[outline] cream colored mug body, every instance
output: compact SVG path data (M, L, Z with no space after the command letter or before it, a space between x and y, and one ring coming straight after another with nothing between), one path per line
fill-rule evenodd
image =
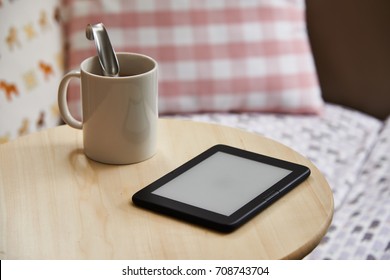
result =
M132 53L117 53L120 70L119 77L108 77L102 75L100 65L97 57L91 57L83 61L80 66L80 70L71 71L63 77L58 90L58 103L63 120L72 127L83 130L83 137L84 153L90 158L99 162L111 164L129 164L139 162L147 159L156 154L158 110L157 100L158 96L158 69L157 62L148 56ZM81 82L81 95L83 122L76 120L69 111L67 100L67 90L69 82L74 78L79 78Z

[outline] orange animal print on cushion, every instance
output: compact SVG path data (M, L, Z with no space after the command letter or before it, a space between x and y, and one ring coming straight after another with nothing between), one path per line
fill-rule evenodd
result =
M41 10L40 15L38 22L39 22L39 26L41 27L41 30L45 31L49 29L50 29L49 21L48 20L48 16L45 10Z
M18 135L21 136L25 135L29 133L29 121L26 117L22 122L21 125L18 130Z
M53 17L55 21L59 24L60 24L62 19L61 15L61 11L60 7L56 6L58 7L55 7L53 14Z
M11 101L12 99L12 95L19 95L19 92L15 84L8 83L3 80L1 81L0 82L0 90L1 88L4 92L8 101Z
M43 111L41 111L39 115L38 119L36 123L36 125L38 129L42 129L45 125L45 112Z
M3 144L9 142L10 138L9 134L4 135L0 136L0 144Z
M37 34L32 23L30 23L24 26L24 31L26 36L29 40L34 39L37 35Z
M20 42L18 38L17 29L14 27L10 27L9 32L6 38L6 42L10 50L13 50L15 46L21 47L19 46L21 46Z
M40 69L44 75L46 81L47 80L48 80L50 76L54 74L54 71L51 65L45 63L41 61L40 60L39 67Z

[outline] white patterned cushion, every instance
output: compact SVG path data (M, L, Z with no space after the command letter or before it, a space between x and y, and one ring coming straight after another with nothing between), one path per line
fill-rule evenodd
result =
M307 258L312 259L375 259L390 260L390 118L389 118L380 133L372 149L362 167L351 186L349 193L342 208L336 212L331 226L327 234L320 244Z
M319 116L304 116L250 113L236 114L225 114L221 113L207 114L177 115L173 117L216 123L240 128L267 136L289 146L310 159L326 177L334 193L335 209L334 217L328 232L319 245L306 259L390 259L390 118L384 123L367 115L337 105L326 104L323 114Z

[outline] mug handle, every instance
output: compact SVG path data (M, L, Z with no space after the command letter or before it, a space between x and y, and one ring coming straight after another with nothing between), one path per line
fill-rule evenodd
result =
M67 91L69 83L72 78L81 78L81 75L79 70L73 70L66 74L61 81L58 91L58 102L60 113L64 121L70 126L77 129L81 129L83 128L83 124L79 121L74 118L70 113L67 101Z

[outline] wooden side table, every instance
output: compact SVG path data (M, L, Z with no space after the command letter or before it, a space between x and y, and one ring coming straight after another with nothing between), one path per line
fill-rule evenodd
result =
M116 166L97 163L86 158L82 151L82 132L66 126L59 127L20 138L14 141L0 146L0 259L279 259L302 258L317 245L326 232L333 216L333 198L332 193L324 177L310 161L284 145L258 135L237 129L216 125L189 121L161 119L159 123L158 152L153 158L137 164ZM135 207L131 201L131 196L140 189L210 147L218 143L226 144L307 165L313 171L307 180L233 233L223 234Z

